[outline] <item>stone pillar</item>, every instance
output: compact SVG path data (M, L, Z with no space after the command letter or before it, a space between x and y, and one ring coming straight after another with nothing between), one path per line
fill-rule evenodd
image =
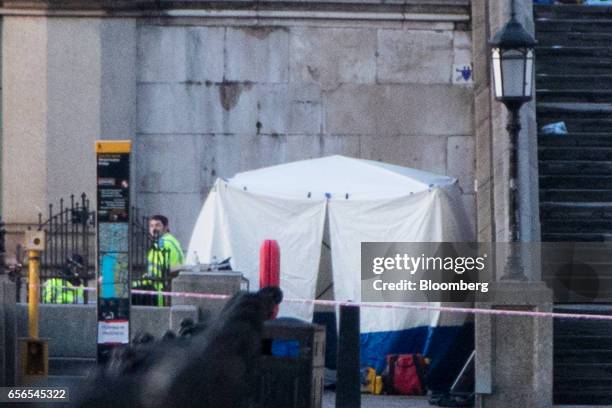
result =
M490 407L518 408L533 407L552 407L552 384L553 328L552 319L510 316L476 315L476 387L477 399L481 408ZM503 309L548 312L552 311L552 294L543 282L499 282L491 289L493 296L491 302L476 304L480 308Z
M552 407L552 320L526 317L476 315L476 381L477 407ZM511 0L491 2L486 0L471 0L475 91L475 130L477 141L477 177L478 240L485 242L505 242L509 239L508 194L508 134L506 130L507 112L504 106L495 100L493 94L488 40L509 20ZM519 161L520 233L522 242L537 242L540 238L538 202L537 131L535 123L535 103L531 102L520 109L522 129L519 139ZM527 256L523 259L528 282L495 282L489 302L476 304L482 308L540 311L552 311L552 294L541 280L538 256ZM516 0L517 17L527 30L533 32L532 0ZM496 260L496 280L503 274L504 255Z
M489 40L510 18L510 0L491 2L483 0L472 0L472 50L474 69L474 101L476 146L477 218L479 242L508 240L508 227L507 207L508 201L508 138L506 129L507 113L505 107L494 99L492 91ZM519 193L521 209L521 236L523 241L539 241L540 233L538 211L538 184L537 129L535 119L535 103L531 102L523 106L520 112L522 129L519 139ZM531 0L516 0L517 19L532 33L534 28ZM533 275L536 280L541 278Z

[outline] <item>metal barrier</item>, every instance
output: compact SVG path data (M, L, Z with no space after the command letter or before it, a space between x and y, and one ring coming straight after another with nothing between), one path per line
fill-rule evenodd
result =
M61 277L59 270L72 263L80 263L80 277L85 280L95 279L95 211L90 210L90 203L85 193L82 193L79 200L75 200L75 196L71 194L69 206L65 206L64 198L59 201L59 210L55 215L53 203L49 205L47 220L43 221L43 214L39 212L39 221L38 230L44 230L46 234L46 240L41 262L41 279Z
M42 211L38 216L38 231L45 231L45 247L41 257L40 272L40 279L42 286L40 297L41 303L88 303L88 292L82 290L91 280L95 280L95 211L90 209L90 202L85 193L81 193L80 200L71 195L68 203L60 199L58 208L51 203L48 208L48 217L44 221Z

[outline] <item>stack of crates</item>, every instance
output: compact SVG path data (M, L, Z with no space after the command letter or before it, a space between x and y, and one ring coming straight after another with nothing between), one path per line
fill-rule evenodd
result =
M261 376L257 403L263 408L322 408L322 402L325 350L325 327L320 325L312 324L295 319L288 319L282 318L265 322L263 342L263 354L261 360ZM294 352L284 356L273 355L272 350L275 342L293 345Z

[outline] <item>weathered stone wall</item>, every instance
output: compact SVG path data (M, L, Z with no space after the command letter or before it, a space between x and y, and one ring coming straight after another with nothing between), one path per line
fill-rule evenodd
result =
M22 16L3 16L2 80L5 85L2 96L2 217L7 223L7 237L8 257L13 257L15 244L22 242L22 231L30 224L36 223L40 210L46 217L48 204L58 205L61 198L69 200L71 193L78 197L83 191L95 202L95 163L94 140L109 138L132 138L135 133L136 107L135 98L136 24L134 19L116 19Z
M142 2L140 11L128 2L107 3L89 2L86 10L79 9L79 2L34 2L21 9L19 1L6 2L3 29L3 108L2 205L12 244L19 240L18 233L26 224L36 222L38 210L65 197L85 191L93 198L95 172L93 146L94 139L134 139L134 202L147 213L168 213L174 231L185 246L207 192L217 177L230 177L237 172L300 159L339 154L384 161L459 177L466 205L475 220L473 94L471 84L456 84L457 68L471 63L471 41L469 3L463 0L425 0L408 4L370 0L362 2L327 3L325 11L311 1L219 2L210 10L201 2L192 2L176 10L173 2Z
M136 177L139 202L150 211L170 214L179 238L187 242L194 222L209 189L217 177L230 177L237 172L295 160L338 154L384 161L457 177L465 195L465 202L474 218L474 152L472 86L453 84L454 65L471 63L471 32L449 23L388 25L382 22L361 28L351 23L306 26L290 21L274 26L221 26L162 24L156 21L141 21L138 30L138 120Z

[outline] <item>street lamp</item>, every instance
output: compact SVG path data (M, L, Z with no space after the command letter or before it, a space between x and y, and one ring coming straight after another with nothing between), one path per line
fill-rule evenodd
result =
M512 11L510 20L505 25L494 37L490 43L492 62L495 98L507 107L509 114L508 123L506 128L509 134L509 164L510 168L509 193L509 213L511 238L510 251L506 263L502 280L527 280L520 255L516 247L520 241L519 232L519 209L517 193L518 181L517 150L518 136L521 129L519 111L523 103L527 102L532 99L533 77L533 64L535 40L516 19L514 8L514 2L512 2Z

